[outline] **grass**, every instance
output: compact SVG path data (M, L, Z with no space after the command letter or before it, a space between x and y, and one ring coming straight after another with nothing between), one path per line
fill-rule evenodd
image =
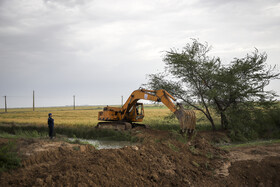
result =
M191 161L192 165L197 166L195 167L200 167L200 166L197 162L193 161Z
M168 143L169 148L176 152L179 152L180 150L180 149L171 143Z
M45 132L39 132L35 130L30 131L26 130L24 130L18 129L20 130L15 130L12 134L6 131L0 131L0 137L3 138L9 138L13 139L20 138L33 138L46 137L49 135Z
M199 151L193 146L190 146L189 148L190 152L194 155L199 155Z
M170 134L168 135L172 138L175 139L180 142L183 143L187 143L188 139L187 135L186 133L183 137L182 134L179 133L179 131L171 130Z
M209 159L213 159L214 157L213 153L209 152L207 154L206 152L206 157Z
M15 138L19 138L13 134L7 133L9 132L0 131L0 138L8 138L10 139Z
M6 171L7 170L16 168L20 166L20 163L21 161L17 154L15 150L15 143L13 142L9 142L6 144L1 146L0 149L0 172Z
M135 142L139 140L136 137L132 136L130 132L128 131L118 131L103 129L97 129L93 127L83 126L59 126L54 128L55 134L65 135L68 137L74 137L86 139L107 140L124 141L128 141ZM7 125L2 125L0 124L0 137L13 138L19 138L21 137L26 138L47 137L48 127L44 126L36 125L13 125L15 126Z
M254 141L243 143L239 143L227 145L223 145L219 146L220 148L227 149L238 147L246 147L255 146L264 145L268 145L276 143L280 143L280 139L275 139L271 140L260 140Z

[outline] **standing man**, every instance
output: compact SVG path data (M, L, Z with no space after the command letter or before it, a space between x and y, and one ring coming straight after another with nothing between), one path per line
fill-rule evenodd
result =
M54 125L54 119L52 117L52 113L49 113L48 116L49 116L48 120L49 134L50 139L53 139L53 135Z

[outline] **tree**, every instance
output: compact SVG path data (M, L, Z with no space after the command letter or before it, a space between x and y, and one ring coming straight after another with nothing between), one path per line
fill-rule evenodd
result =
M215 93L212 97L214 104L215 109L220 113L221 118L221 122L222 128L227 128L228 120L226 114L226 110L232 106L236 107L241 105L254 106L255 103L264 104L273 104L273 99L276 94L272 91L265 91L265 86L267 86L271 80L279 77L279 73L275 73L275 66L273 67L269 66L265 63L267 59L267 53L260 53L257 49L251 54L247 54L246 57L240 59L236 58L231 62L229 66L221 66L219 72L215 77L215 85L208 86L206 81L206 86Z
M207 43L203 44L194 38L191 44L188 44L180 51L173 49L166 51L163 61L165 62L165 71L160 73L149 75L147 86L152 89L158 89L162 88L173 94L176 98L181 100L193 108L202 112L211 123L213 130L216 129L210 108L214 108L219 115L220 113L222 128L227 128L228 120L227 114L226 112L230 107L238 105L240 103L245 104L249 102L264 101L272 98L276 95L270 91L264 91L264 87L269 84L269 81L279 77L279 73L274 73L276 67L271 67L264 64L268 56L264 53L260 53L256 49L252 54L240 59L236 58L228 65L222 65L219 57L211 57L207 55L212 48Z

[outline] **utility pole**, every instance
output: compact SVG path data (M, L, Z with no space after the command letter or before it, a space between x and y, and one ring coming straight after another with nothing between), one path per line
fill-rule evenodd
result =
M123 96L121 96L121 106L123 106Z
M75 111L75 95L73 95L73 108Z
M33 89L33 111L35 111L35 91Z
M5 98L5 111L7 114L7 103L6 96L4 96Z

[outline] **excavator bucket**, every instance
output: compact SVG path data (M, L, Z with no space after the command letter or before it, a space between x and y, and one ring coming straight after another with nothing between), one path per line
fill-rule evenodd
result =
M185 110L181 104L179 104L179 108L178 110L174 112L175 116L176 116L180 123L181 132L183 133L188 132L190 134L192 134L195 128L196 124L196 119L195 112L192 110Z

